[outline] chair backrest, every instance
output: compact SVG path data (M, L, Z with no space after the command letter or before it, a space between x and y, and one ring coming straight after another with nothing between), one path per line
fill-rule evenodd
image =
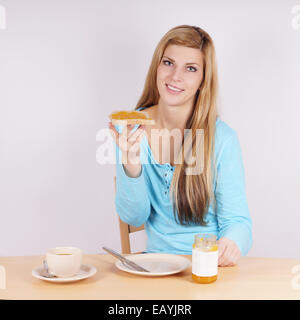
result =
M144 225L143 225L139 227L135 227L128 224L121 220L119 216L119 222L120 234L122 253L125 254L129 254L131 253L130 238L130 233L136 232L139 231L144 230ZM116 191L116 177L114 177L115 193Z

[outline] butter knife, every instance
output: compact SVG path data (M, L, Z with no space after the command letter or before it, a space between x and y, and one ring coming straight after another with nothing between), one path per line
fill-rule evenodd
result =
M128 259L127 259L123 256L111 249L107 247L103 247L101 248L107 252L120 260L123 264L127 265L133 269L137 271L144 272L150 272L150 271L140 266L132 261Z

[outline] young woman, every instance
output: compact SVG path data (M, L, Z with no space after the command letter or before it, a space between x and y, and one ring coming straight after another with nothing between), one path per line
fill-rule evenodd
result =
M154 53L143 92L136 109L149 114L155 121L155 125L147 126L129 126L116 129L110 122L109 127L117 145L117 159L121 159L116 165L117 187L115 202L117 211L121 219L130 225L139 226L144 224L147 235L147 252L161 252L179 254L191 254L194 236L199 233L209 233L217 235L219 247L219 266L234 266L241 255L246 255L252 245L252 224L247 204L242 157L237 133L218 117L216 104L217 96L217 72L214 47L212 39L203 29L183 24L168 31L160 41ZM197 174L187 174L188 161L174 161L182 158L184 139L177 139L167 134L175 129L183 134L187 128L191 133L190 148L199 159L199 146L196 142L196 129L201 129L204 134L200 154L203 170ZM169 139L170 148L166 148L160 140L152 141L151 136L154 131L163 133L161 137Z

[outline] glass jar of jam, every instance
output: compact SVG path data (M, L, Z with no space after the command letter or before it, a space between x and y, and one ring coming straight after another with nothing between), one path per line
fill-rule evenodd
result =
M216 236L211 234L196 234L195 237L195 241L193 245L192 254L192 278L195 282L200 283L209 283L213 282L217 280L218 270L218 246Z

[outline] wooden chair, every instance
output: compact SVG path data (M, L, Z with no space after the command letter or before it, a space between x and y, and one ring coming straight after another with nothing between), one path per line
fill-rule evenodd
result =
M136 232L139 231L144 230L144 225L143 225L139 227L135 227L128 224L121 220L119 216L119 222L120 234L122 253L125 254L129 254L131 253L130 238L130 233ZM114 178L115 191L116 193L116 175Z

